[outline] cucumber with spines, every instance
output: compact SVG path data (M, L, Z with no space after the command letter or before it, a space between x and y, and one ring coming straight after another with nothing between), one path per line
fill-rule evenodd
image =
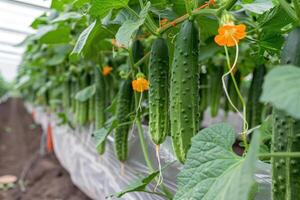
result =
M259 100L260 97L262 93L262 86L264 81L264 77L266 73L266 67L263 65L261 65L254 69L253 76L249 90L248 94L247 105L247 121L250 128L254 127L260 124L261 124L263 105Z
M200 72L198 64L198 50L199 34L195 25L192 21L188 20L182 24L178 35L175 42L174 58L173 59L171 76L170 97L170 117L172 141L174 150L178 160L183 163L185 162L187 152L191 145L191 139L197 132L199 128L200 115L199 112L199 74Z
M115 145L116 155L118 159L119 160L123 162L127 160L128 156L128 138L130 126L129 124L124 125L126 124L123 123L128 123L130 120L130 116L129 116L132 111L133 99L133 91L130 78L122 83L118 96L117 107L116 115L119 126L115 129L114 137L115 139Z
M272 200L294 200L299 199L300 195L300 158L282 157L272 157L271 161L272 167ZM272 153L281 152L300 152L300 120L296 120L289 116L284 112L274 108L273 111L273 132L271 149ZM296 66L300 67L300 27L297 27L289 34L285 43L282 53L281 64L292 64Z
M149 83L150 87L149 94L149 112L150 118L149 122L150 134L153 142L158 145L164 142L169 132L169 70L169 62L168 47L166 41L162 38L157 38L154 42L151 49L150 61L149 66Z
M96 130L103 128L105 123L105 115L106 95L106 87L104 79L104 76L102 75L100 67L95 67L94 74L95 74L95 78L94 80L96 88L95 97L95 126ZM100 155L104 153L105 151L105 140L103 143L97 146L97 151Z

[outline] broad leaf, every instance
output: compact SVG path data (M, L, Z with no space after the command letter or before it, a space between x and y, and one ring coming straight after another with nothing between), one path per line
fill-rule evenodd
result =
M73 1L71 0L52 0L51 4L51 8L53 9L62 11L63 10L65 5L70 3L71 2Z
M279 109L283 110L293 117L300 119L300 68L295 66L289 65L284 65L286 66L281 66L274 69L265 77L265 81L263 85L263 92L261 98L261 102L271 103L275 107Z
M175 196L174 200L190 199L197 200L247 200L251 189L255 183L254 178L255 167L257 158L259 140L258 135L254 135L251 146L246 158L239 157L232 151L232 146L235 141L235 133L232 127L227 124L218 124L200 131L192 140L192 145L187 155L187 160L183 170L179 174L177 178L178 184L178 191Z
M93 135L97 143L96 148L96 149L100 148L100 146L106 139L110 132L110 131L105 128L100 128L102 129L96 130L93 134Z
M63 62L65 59L65 55L61 54L56 54L53 56L45 62L45 65L51 66L55 66L59 64L63 63Z
M99 42L100 40L105 38L108 37L108 33L101 27L101 24L96 21L95 21L87 27L80 35L72 52L70 56L71 56L72 59L74 59L78 58L80 54L83 54L85 56L92 53L96 54L98 52L93 51L93 45L95 45L100 48L105 42L103 41ZM95 41L93 40L97 40L97 42Z
M112 8L113 9L117 9L122 8L127 6L129 0L92 0L90 12L91 15L96 16L102 18L106 16Z
M68 43L71 39L70 34L70 28L65 26L49 25L45 26L44 26L38 29L38 31L33 37L33 39L39 40L41 43L52 44Z
M67 12L69 13L64 13L64 14L59 16L52 21L52 23L53 23L69 20L79 19L83 16L81 14L74 12Z
M80 91L76 94L75 99L81 102L87 101L90 98L95 94L96 90L96 89L95 85L90 85L92 86L89 86Z
M254 13L261 14L264 12L269 10L274 7L272 1L270 0L255 0L254 2L250 3L242 4L242 7Z
M116 37L117 41L126 47L130 46L129 45L130 40L134 32L138 30L141 25L143 25L149 9L151 5L151 4L149 1L147 4L140 13L139 15L139 19L134 21L130 19L124 22L123 24L119 29L116 35Z

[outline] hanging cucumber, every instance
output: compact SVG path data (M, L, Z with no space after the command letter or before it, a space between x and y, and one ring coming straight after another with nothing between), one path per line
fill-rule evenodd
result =
M170 118L173 147L177 157L180 162L184 163L188 149L190 148L191 143L191 139L197 132L199 128L199 121L200 117L199 112L199 73L200 73L197 61L198 55L198 41L199 34L197 29L192 21L186 20L181 26L180 31L177 37L175 44L174 56L173 60L171 77L170 98Z
M151 49L151 53L149 67L149 82L150 86L149 95L149 112L150 118L149 122L150 128L150 132L152 140L156 145L158 145L164 142L169 131L169 113L168 109L169 103L169 62L168 49L166 41L162 38L157 38L154 42Z
M70 82L69 80L66 80L63 85L63 107L65 111L68 111L69 108L71 103L70 100L71 93Z
M263 105L264 104L260 103L259 99L262 93L262 86L264 81L264 77L266 73L266 67L263 65L261 65L254 69L253 76L249 90L247 104L247 121L250 128L254 127L260 124L261 124Z
M101 70L99 67L95 67L95 83L96 87L95 100L95 126L96 130L103 128L103 127L105 123L105 109L106 95L105 90L106 86L105 84L104 77L101 72ZM104 153L105 151L105 140L103 143L97 146L97 151L100 155Z
M130 127L130 125L128 124L124 125L124 123L128 123L130 120L129 114L132 112L133 98L133 92L131 84L131 79L124 81L120 89L118 98L116 115L118 122L119 126L116 128L114 136L115 140L115 146L116 154L118 159L123 162L123 161L127 160L128 154L128 135Z
M222 76L224 72L224 68L221 66L217 66L213 65L209 67L209 76L210 74L209 82L209 86L210 102L211 116L214 117L217 115L219 110L221 98L223 92L222 83Z
M88 120L88 101L83 101L85 102L79 102L79 123L81 126L86 125L86 124ZM80 83L80 90L81 90L87 87L89 83L88 82L88 76L86 75L84 75Z
M300 195L300 158L282 157L274 157L271 159L272 167L272 194L273 200L294 200L299 199ZM282 111L275 109L273 111L273 130L272 145L271 152L300 152L300 120L296 120L288 116ZM283 49L282 53L281 64L292 64L300 67L300 28L296 28L289 34Z

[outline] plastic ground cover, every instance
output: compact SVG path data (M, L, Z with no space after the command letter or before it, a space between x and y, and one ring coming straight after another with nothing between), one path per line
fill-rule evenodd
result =
M74 183L78 187L91 198L97 200L104 200L112 194L119 192L131 183L138 179L138 177L147 174L148 172L140 146L139 139L134 128L131 132L129 142L129 158L125 165L124 174L121 174L121 165L114 155L114 146L112 137L109 136L106 146L106 151L104 155L100 156L96 151L94 138L90 137L93 130L93 126L81 128L77 127L74 131L67 126L58 126L58 120L55 116L51 116L51 121L53 129L53 140L55 153L63 167L69 172ZM271 183L270 174L270 165L259 162L257 165L256 179L259 184L258 194L254 200L271 200L270 193L270 187ZM175 193L176 189L176 176L182 167L177 161L163 172L164 178L164 183L169 190ZM164 200L161 197L144 193L129 193L120 198L111 197L107 199L137 200ZM176 160L172 152L171 141L166 141L161 148L160 153L162 165ZM46 130L49 118L43 108L35 106L34 110L36 114L36 122L40 124ZM157 161L155 154L155 147L146 133L145 137L152 163L156 165ZM207 114L206 119L203 124L207 125L218 122L223 120L222 111L218 119L210 119ZM235 116L231 116L229 120L235 122L236 129L240 129L238 120ZM34 106L26 104L28 111L32 112ZM144 132L148 133L148 128L144 125ZM149 186L150 190L154 188L155 184Z

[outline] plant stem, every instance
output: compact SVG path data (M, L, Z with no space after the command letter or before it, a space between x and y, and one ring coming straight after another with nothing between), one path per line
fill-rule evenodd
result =
M167 25L165 25L158 29L157 30L158 33L161 34L166 31L170 28L174 26L176 26L176 25L181 23L189 18L189 16L190 15L186 14L182 16L178 18L177 18L171 22L166 24ZM205 15L209 14L217 16L216 15L216 10L212 9L208 9L198 10L196 9L192 11L192 15L194 16L201 15Z
M137 111L136 116L135 123L137 126L139 137L143 153L144 157L145 160L148 168L150 172L154 171L153 165L152 164L149 158L149 157L145 141L143 130L140 117L138 110L139 110L138 107L139 106L138 103L139 101L138 96L136 92L134 92L135 104L135 110ZM129 55L130 65L133 72L132 74L132 78L135 79L135 74L134 61L132 52L132 48L130 48L129 51Z
M237 0L228 0L226 4L224 5L224 9L229 10L236 4Z
M259 154L259 158L262 158L260 159L264 158L279 157L288 157L299 158L300 156L300 152L275 152L273 153Z
M279 2L282 7L287 13L294 21L295 22L299 22L299 20L296 14L295 13L295 12L291 7L289 3L288 3L284 0L279 0Z
M191 2L190 0L185 0L185 4L186 10L188 15L191 16L192 15Z
M231 72L230 71L231 78L234 84L235 89L242 104L243 110L243 134L242 132L244 147L245 145L245 151L246 153L248 149L247 134L247 130L248 128L246 118L246 104L244 99L240 92L240 91L233 73L231 68L230 59L227 47L225 45L225 49L227 64L228 68ZM238 48L237 50L237 55L238 53Z
M300 8L298 0L293 0L294 8L298 18L298 22L300 19Z
M134 64L134 67L137 68L139 67L137 66L139 66L144 62L145 62L146 59L150 56L150 52L149 52L145 54L139 61Z

